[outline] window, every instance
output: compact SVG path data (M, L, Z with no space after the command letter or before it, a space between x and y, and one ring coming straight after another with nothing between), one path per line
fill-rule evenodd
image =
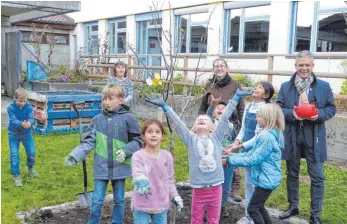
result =
M98 26L97 22L93 22L91 23L85 24L85 41L86 51L88 55L98 54L99 53L99 49L98 30Z
M208 34L207 26L209 17L209 13L198 13L196 14L184 15L176 17L177 25L177 33L176 40L178 44L178 49L179 53L207 53L207 32Z
M347 52L347 5L343 1L339 2L327 2L322 1L318 2L294 2L292 6L292 21L291 40L289 48L289 53L298 52L304 50L309 50L312 52Z
M122 54L126 53L126 24L125 17L124 19L120 19L112 20L109 22L110 35L110 39L111 53L116 54Z
M253 1L248 7L246 2L241 4L244 4L243 8L231 7L231 9L226 11L225 17L226 21L225 34L225 53L249 53L268 52L269 32L270 6L268 2L267 5L256 6Z
M139 55L137 63L141 65L154 66L161 66L161 57L162 31L162 11L157 11L159 12L139 14L135 16L137 33L136 40L136 50ZM137 71L140 78L145 78L156 72L160 72L160 70L142 69Z
M54 44L57 45L69 45L69 34L60 34L54 33L52 34L46 33L42 36L41 43L42 44L49 44L51 40L50 40L53 35L54 38ZM21 31L22 37L22 43L31 43L34 39L34 37L32 33L27 31ZM39 33L38 31L38 35L41 35L40 31Z
M59 34L53 34L54 40L55 45L69 45L69 35ZM47 35L46 37L47 39L47 43L51 41L51 36Z

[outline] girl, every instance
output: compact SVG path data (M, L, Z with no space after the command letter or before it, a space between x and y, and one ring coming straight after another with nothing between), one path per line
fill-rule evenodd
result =
M222 164L227 164L234 166L252 167L252 180L255 187L254 191L247 207L247 212L253 220L255 224L270 224L272 223L268 213L264 205L273 190L275 190L279 185L281 181L281 150L284 144L283 133L285 124L284 117L280 107L276 104L269 103L261 106L258 111L256 119L259 127L262 129L256 138L251 151L240 153L235 153L222 160Z
M248 146L250 146L254 143L255 137L254 139L255 134L260 131L259 126L257 126L256 118L256 114L259 108L266 103L269 103L274 93L274 88L270 83L266 82L260 82L254 89L252 96L252 102L246 105L245 113L243 114L242 125L241 129L236 139L229 149L233 151L237 151L241 148L247 148L252 148ZM246 209L253 194L254 188L252 182L251 171L250 167L243 167L245 179L244 177L246 190L245 192L246 204ZM248 214L245 208L245 216L236 223L241 224L251 224L252 221ZM245 149L244 149L243 153L248 151ZM241 141L244 144L240 144Z
M141 132L141 135L145 145L143 149L135 153L132 157L132 176L135 187L132 198L131 205L133 212L134 224L149 224L151 219L152 224L167 224L167 214L170 207L170 202L173 201L176 205L179 212L183 207L183 202L176 189L174 177L174 168L173 159L170 152L160 149L160 144L165 135L164 128L161 122L155 119L150 119L145 122Z
M176 114L163 100L159 99L145 98L146 101L161 107L171 121L175 126L176 131L187 147L188 151L190 175L190 184L193 188L191 214L191 224L201 224L203 220L205 208L207 205L207 224L218 224L219 222L221 208L222 186L221 186L224 181L224 177L222 165L219 161L222 156L223 148L221 144L226 130L228 126L228 118L236 107L238 102L242 96L251 95L252 91L241 91L237 90L233 97L229 102L215 130L212 122L208 115L201 115L196 119L191 132Z
M223 166L224 176L224 182L222 185L222 195L221 214L223 217L227 217L230 214L226 211L225 207L231 190L233 179L234 167L228 166ZM225 103L220 101L220 98L215 99L213 95L211 97L211 103L207 111L207 115L209 115L211 119L215 126L216 127L226 107ZM224 134L223 140L221 143L222 147L225 147L230 144L235 140L236 136L235 128L234 127L233 123L229 121L228 127L225 133ZM242 202L242 197L241 200Z
M114 84L118 85L122 87L124 92L125 92L125 104L129 106L132 103L133 99L133 82L129 79L127 77L127 64L121 61L117 61L112 68L111 76L109 78L107 82L107 84Z

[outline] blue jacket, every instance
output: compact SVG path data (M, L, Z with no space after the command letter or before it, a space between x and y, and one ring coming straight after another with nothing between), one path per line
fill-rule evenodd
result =
M129 111L129 107L125 105L120 105L113 111L106 111L94 117L86 132L83 142L79 145L71 152L71 156L78 162L84 160L91 150L95 149L94 158L94 179L103 180L110 180L123 179L131 177L131 163L130 159L133 153L140 149L142 145L142 141L140 135L140 130L139 123L133 115ZM125 150L126 156L126 160L122 163L118 163L116 160L116 152L121 149Z
M25 134L32 133L32 127L29 128L27 129L23 127L22 128L22 124L25 120L30 122L33 127L34 123L34 120L33 109L32 105L28 102L25 103L22 109L20 109L17 105L15 100L14 99L12 103L8 105L7 109L9 117L9 120L8 131L19 135Z
M281 151L284 143L283 136L277 129L273 129L269 130L262 130L256 138L252 150L244 153L234 153L230 156L226 158L229 165L239 167L251 167L252 180L254 185L261 188L266 189L274 190L280 185L282 177L281 166Z
M304 129L305 139L312 139L312 145L315 155L316 161L323 161L327 160L326 132L325 121L330 119L335 115L336 111L333 94L330 87L329 83L319 79L313 74L314 80L310 87L309 102L314 103L318 109L318 119L315 121L304 120ZM297 150L296 145L297 130L298 130L300 123L293 116L293 108L299 104L299 95L294 83L296 72L290 80L282 84L278 96L277 102L282 109L284 114L286 123L284 132L285 142L284 148L282 152L282 159L287 160L299 157L301 152Z

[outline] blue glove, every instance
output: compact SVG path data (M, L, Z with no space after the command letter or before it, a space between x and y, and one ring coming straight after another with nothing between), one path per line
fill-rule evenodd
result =
M248 89L250 90L243 91L239 89L238 88L234 95L232 99L232 101L238 102L242 97L249 96L253 94L253 89Z
M159 98L155 98L145 97L144 99L145 101L161 107L165 113L166 112L167 112L169 108L168 107L164 100L163 100Z
M144 195L147 199L149 194L150 196L151 194L151 189L149 183L147 179L136 179L138 180L134 180L132 183L136 185L136 190L140 195Z

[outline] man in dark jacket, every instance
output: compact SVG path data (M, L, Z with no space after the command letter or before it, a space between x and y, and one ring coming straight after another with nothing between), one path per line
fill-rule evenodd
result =
M325 122L333 117L336 111L333 94L328 83L317 78L312 72L314 66L312 53L308 51L301 51L297 56L295 65L296 71L290 80L282 84L278 96L277 102L281 107L285 116L286 126L284 131L285 139L285 145L282 154L282 159L286 160L287 172L287 190L289 206L288 210L280 214L279 218L283 220L299 213L298 205L299 203L299 180L300 158L305 156L307 163L308 171L311 181L311 212L310 223L321 223L319 218L322 211L322 205L324 197L324 162L327 158L326 135ZM302 103L307 103L314 104L318 110L318 115L312 117L308 119L300 119L293 108Z

